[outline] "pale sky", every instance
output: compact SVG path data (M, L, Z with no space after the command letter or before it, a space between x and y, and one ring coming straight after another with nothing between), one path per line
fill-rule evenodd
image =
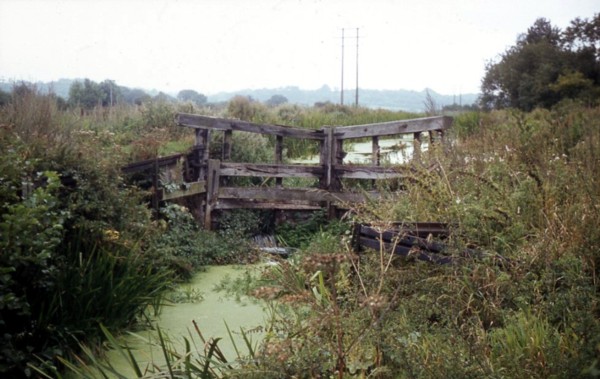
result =
M221 91L296 86L306 89L315 89L325 85L339 89L341 80L341 34L344 27L347 38L345 42L345 89L355 88L356 28L359 27L359 87L373 89L406 89L419 91L429 87L443 94L478 92L486 61L496 58L540 17L544 17L560 28L565 28L574 17L590 18L600 10L600 0L373 0L364 1L352 0L94 0L0 0L0 80L52 81L61 78L89 78L96 81L111 79L122 85L173 92L183 89L193 89L207 95Z

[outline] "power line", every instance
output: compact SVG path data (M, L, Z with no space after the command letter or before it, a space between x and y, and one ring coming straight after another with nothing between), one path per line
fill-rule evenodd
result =
M345 36L345 29L347 28L342 28L341 47L341 82L340 101L341 105L344 105L344 71L345 49L345 39L350 38L348 39L356 38L356 77L355 100L355 106L358 106L359 100L359 68L358 64L359 60L359 38L360 40L359 32L359 28L355 28L356 30L356 36Z
M355 102L355 106L358 107L359 99L359 87L358 83L359 77L358 65L359 59L359 28L356 28L356 83Z
M344 33L346 29L342 28L341 49L342 47L341 58L341 92L340 97L341 95L340 101L341 105L344 105L344 45L345 37Z

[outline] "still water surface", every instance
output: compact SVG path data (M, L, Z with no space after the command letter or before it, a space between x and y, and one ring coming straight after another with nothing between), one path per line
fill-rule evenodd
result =
M399 138L383 138L379 140L380 154L380 162L383 164L400 164L409 162L413 156L414 142L412 135L406 134ZM343 149L347 153L343 160L344 164L372 164L372 142L352 142L351 139L344 143ZM290 163L303 164L319 164L319 155L314 156L292 159ZM421 151L427 151L428 147L427 139L423 138L421 144Z
M184 285L185 291L195 289L202 293L203 299L194 303L177 303L164 307L156 322L161 331L168 335L171 341L183 351L183 336L190 338L190 332L194 337L198 348L202 351L203 345L195 331L192 320L196 321L205 339L221 337L219 345L226 358L233 361L237 356L235 350L227 332L225 322L233 333L241 353L247 352L243 340L239 334L240 327L246 330L254 328L264 324L265 314L261 305L251 299L243 298L238 301L232 298L226 297L223 292L217 292L213 289L227 276L233 278L243 274L246 268L238 266L210 266L205 272L197 273L192 282ZM136 349L134 354L142 369L151 362L161 364L165 361L160 350L142 341L134 336L126 335L123 340L130 346ZM107 357L108 361L123 375L133 374L127 362L115 351L110 351ZM157 341L158 337L156 331L147 330L136 333L142 336ZM263 337L260 333L250 333L254 346Z

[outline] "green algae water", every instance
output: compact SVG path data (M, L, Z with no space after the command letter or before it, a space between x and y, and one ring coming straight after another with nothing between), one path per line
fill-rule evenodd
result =
M228 361L234 361L237 357L237 353L228 333L226 323L231 331L236 345L241 355L245 355L248 351L239 329L249 330L264 325L265 314L261 305L253 300L245 298L235 299L228 297L223 293L215 291L215 287L227 276L233 279L243 274L246 268L239 266L211 266L205 271L197 274L190 283L183 285L183 293L201 293L202 299L196 302L188 303L176 303L165 306L156 321L156 325L178 351L183 352L184 348L183 336L193 341L191 348L200 354L204 354L204 346L197 334L193 322L195 322L203 336L207 341L211 338L223 338L218 344ZM127 335L121 341L133 349L134 356L143 371L148 365L157 364L162 366L165 361L161 349L133 335ZM107 355L107 361L120 373L126 377L134 377L132 369L126 360L115 350L110 350ZM136 334L153 342L158 342L158 334L156 330L145 330ZM262 333L247 333L255 347L262 338Z

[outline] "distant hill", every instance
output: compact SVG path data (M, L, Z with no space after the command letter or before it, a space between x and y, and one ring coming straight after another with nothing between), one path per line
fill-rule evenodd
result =
M33 83L37 88L40 92L47 92L51 91L57 95L67 100L69 96L69 91L70 87L74 81L83 79L59 79L58 81L46 82L39 82ZM18 84L19 82L14 83L12 82L0 82L0 90L7 92L11 92L14 84Z
M467 105L474 104L477 100L479 94L443 95L429 89L421 91L403 90L382 90L360 89L359 94L359 105L373 108L381 108L395 110L402 110L414 112L420 112L424 110L424 103L428 91L440 108L446 105L458 104ZM313 90L307 90L296 87L286 87L271 89L249 89L232 92L222 92L208 96L208 101L213 103L227 101L236 95L250 96L254 99L263 102L267 100L274 95L281 95L286 97L290 103L312 105L317 102L325 102L340 103L340 92L326 86ZM350 105L355 103L355 90L344 91L344 103Z
M479 95L472 93L466 94L446 95L440 94L430 88L421 91L407 90L383 90L359 89L359 105L373 108L381 108L393 110L402 110L412 112L420 112L424 110L424 103L428 91L439 107L455 104L468 105L476 103ZM325 85L320 88L312 90L302 89L292 86L278 88L248 89L230 92L221 92L207 96L209 103L227 102L236 95L249 96L258 101L265 102L274 95L281 95L286 97L290 103L294 103L311 106L318 102L325 102L340 103L340 92ZM59 79L58 81L33 83L43 92L50 91L68 100L70 86L74 81L83 79ZM344 95L344 103L350 105L355 103L355 90L345 90ZM0 89L7 92L11 92L13 84L8 82L0 82ZM151 96L156 95L158 90L143 90ZM172 97L177 95L173 92ZM201 93L201 90L196 90Z

